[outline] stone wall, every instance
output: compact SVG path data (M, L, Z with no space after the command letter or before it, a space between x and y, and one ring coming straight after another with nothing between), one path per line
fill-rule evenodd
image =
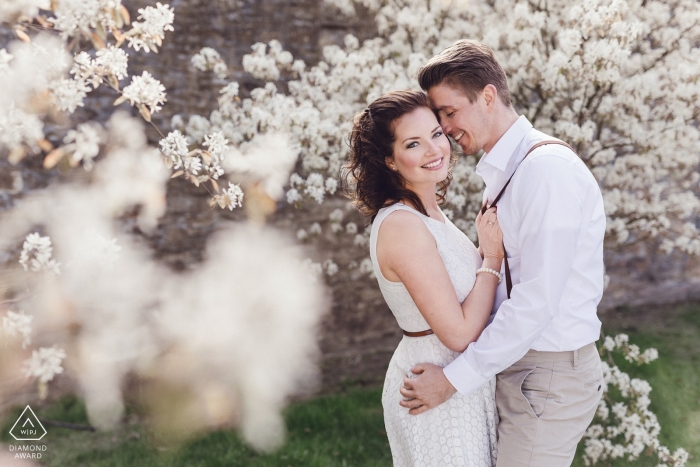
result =
M205 46L216 48L233 71L231 78L240 82L244 93L261 83L243 75L240 63L252 44L277 39L297 57L311 64L318 62L323 45L341 42L344 35L351 32L361 39L371 37L375 27L367 13L351 19L340 17L320 0L175 0L171 2L176 14L175 33L169 33L160 54L132 54L132 74L147 69L165 85L168 91L168 102L154 120L164 130L173 114L207 114L215 105L221 83L209 74L199 72L190 65L190 57ZM384 303L375 281L343 266L368 256L364 249L353 246L351 236L330 234L327 230L309 245L309 255L321 261L332 254L342 269L328 280L333 295L331 312L326 316L318 333L323 353L322 367L324 391L336 390L348 384L375 383L382 380L388 361L402 334ZM675 302L700 297L700 261L679 255L671 257L653 252L653 248L645 244L619 251L607 251L608 271L612 280L600 309L647 303ZM177 270L194 268L200 260L207 237L223 222L242 219L242 213L207 208L207 193L180 179L170 181L168 193L168 210L156 233L149 238L157 258ZM10 167L0 158L0 209L11 207L13 197L21 195L12 191L12 171L20 171L24 181L24 191L38 188L66 176L55 172L47 173L36 159L23 161L18 167ZM316 221L323 223L333 209L340 207L346 211L346 220L363 223L342 198L294 212L283 202L271 223L292 233ZM90 106L76 113L76 119L105 118L112 110L113 94L105 91L93 97ZM151 2L124 0L133 17L137 16L137 8ZM151 140L158 141L153 132Z

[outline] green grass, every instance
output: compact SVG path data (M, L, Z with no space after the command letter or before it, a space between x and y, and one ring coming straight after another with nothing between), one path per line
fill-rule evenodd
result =
M352 388L343 394L324 396L291 405L286 412L288 435L285 445L273 455L256 454L242 443L233 429L209 433L175 448L160 447L146 431L137 414L128 414L125 423L113 432L105 433L84 432L55 427L47 427L48 433L42 442L48 447L41 462L46 465L72 467L162 466L213 467L248 466L252 467L321 466L391 466L391 458L382 419L381 404L381 388ZM643 348L653 346L659 350L660 359L649 365L634 367L621 362L620 366L632 375L647 379L653 387L651 408L657 414L662 428L660 440L672 450L680 446L690 450L692 457L688 467L700 467L700 345L700 305L637 310L620 310L602 315L606 333L612 335L621 332L629 333L631 341ZM87 423L84 405L78 398L67 398L48 406L37 408L38 417L82 424ZM5 418L2 439L5 444L12 441L7 432L23 408L19 407ZM654 458L646 458L632 463L618 461L613 466L655 466ZM583 466L579 456L573 464L577 467Z
M351 389L345 394L319 397L312 400L292 405L286 412L287 428L287 441L279 451L270 455L260 455L246 447L233 430L213 432L175 448L159 447L133 415L126 417L128 421L116 431L108 433L94 433L47 426L48 435L39 444L47 444L47 449L41 462L47 465L71 467L163 466L212 467L248 466L253 467L278 466L391 466L391 458L382 419L381 402L381 388ZM88 424L84 404L77 398L65 398L56 404L36 410L38 418ZM18 408L6 417L2 442L16 444L7 433L23 408Z

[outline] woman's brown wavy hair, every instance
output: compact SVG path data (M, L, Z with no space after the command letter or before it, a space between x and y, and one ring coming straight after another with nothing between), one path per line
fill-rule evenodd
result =
M343 182L343 190L358 210L372 222L381 208L399 202L403 199L408 200L419 211L427 216L427 211L417 194L406 187L405 180L399 173L390 169L386 163L386 157L393 157L393 146L395 142L395 126L398 119L420 107L431 108L426 94L419 91L395 91L384 95L372 102L365 110L354 117L352 130L349 139L350 155L341 178ZM444 204L447 189L452 179L451 169L447 177L437 184L436 198L439 205ZM450 169L457 159L455 154L451 152Z

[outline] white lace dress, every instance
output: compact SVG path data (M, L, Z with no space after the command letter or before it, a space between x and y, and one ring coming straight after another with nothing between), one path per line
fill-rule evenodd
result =
M496 456L498 415L495 404L495 377L470 396L457 393L445 403L420 415L409 415L407 409L400 406L401 395L399 390L405 376L412 376L410 369L418 363L430 363L444 367L460 354L445 347L434 334L422 337L403 337L390 362L385 381L382 398L385 425L392 454L394 467L414 466L457 467L495 467ZM402 204L394 204L379 211L372 225L370 239L370 254L376 277L385 300L403 330L411 332L425 331L429 327L402 282L392 282L383 277L377 263L376 250L377 235L382 221L395 210L407 210L419 216L435 238L438 250L445 264L460 303L465 299L475 283L476 271L483 261L473 243L444 216L444 224Z

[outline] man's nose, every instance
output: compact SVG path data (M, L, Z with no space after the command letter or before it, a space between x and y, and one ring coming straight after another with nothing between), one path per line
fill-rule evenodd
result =
M444 134L449 135L452 129L450 124L446 121L448 120L444 118L442 119L441 119L440 123L442 127Z

